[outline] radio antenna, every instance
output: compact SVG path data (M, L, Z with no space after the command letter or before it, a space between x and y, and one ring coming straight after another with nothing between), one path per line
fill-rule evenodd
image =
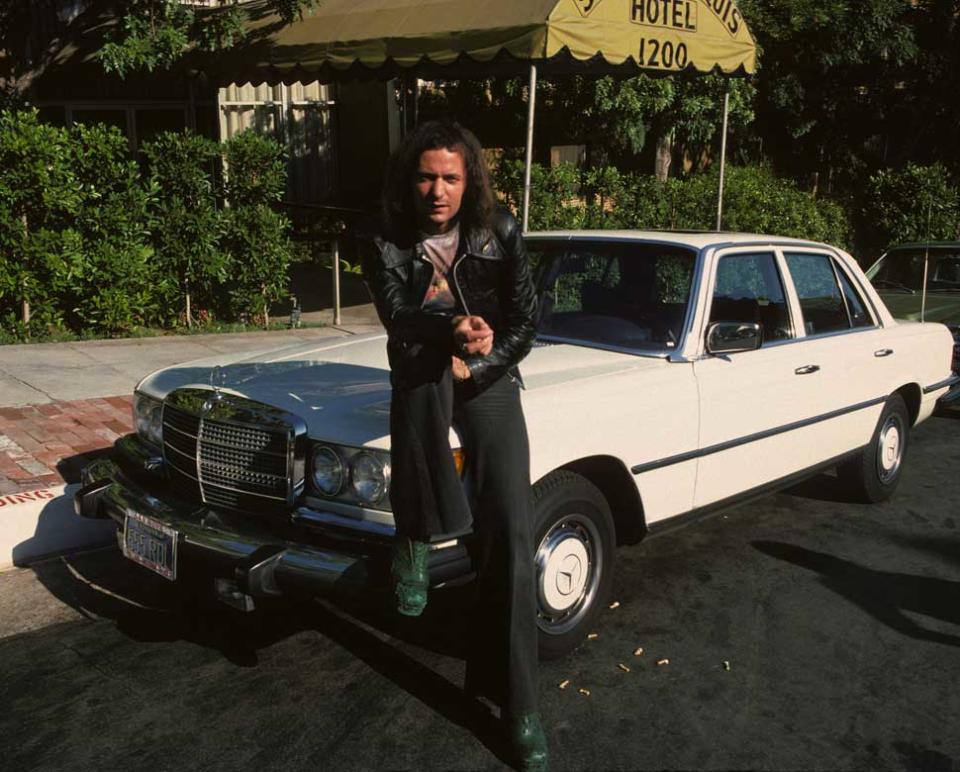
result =
M922 290L920 323L925 323L925 313L927 294L928 275L929 271L930 229L932 204L932 198L928 203L928 207L924 259L924 269Z

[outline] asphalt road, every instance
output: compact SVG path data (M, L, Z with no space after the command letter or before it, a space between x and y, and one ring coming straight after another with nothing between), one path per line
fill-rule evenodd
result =
M845 503L830 476L619 552L615 595L620 607L605 611L595 640L586 640L571 656L541 665L542 706L555 769L960 770L960 474L960 423L955 416L933 418L914 432L901 487L892 501L871 507ZM108 550L0 574L0 767L19 770L154 769L496 769L504 767L490 714L461 696L462 596L435 593L424 619L399 621L374 602L361 606L316 602L282 605L246 617L218 606L193 608L167 585Z

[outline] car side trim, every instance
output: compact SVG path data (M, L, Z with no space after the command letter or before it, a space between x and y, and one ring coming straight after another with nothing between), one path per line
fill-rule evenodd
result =
M647 528L647 536L660 535L727 510L734 508L790 487L818 473L826 471L848 460L855 458L863 451L862 447L773 481L709 504L696 508L685 513L664 519L651 524Z
M946 387L952 386L960 382L960 375L954 374L948 378L936 383L923 388L923 393L926 394L933 392Z
M703 448L682 453L659 460L633 466L630 471L636 475L675 464L699 458L790 431L802 428L824 421L869 408L884 403L887 399L887 395L825 413L759 432L719 443Z

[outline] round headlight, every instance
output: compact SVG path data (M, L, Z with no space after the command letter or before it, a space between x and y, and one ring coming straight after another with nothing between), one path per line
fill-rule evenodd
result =
M387 471L384 465L372 454L363 452L355 456L351 464L351 483L354 492L361 502L371 504L380 500L387 491Z
M137 434L146 441L158 446L162 445L162 403L149 397L137 394L134 401L134 415Z
M320 447L315 450L313 456L313 481L318 490L324 495L333 496L339 492L343 484L344 470L338 455L331 447Z

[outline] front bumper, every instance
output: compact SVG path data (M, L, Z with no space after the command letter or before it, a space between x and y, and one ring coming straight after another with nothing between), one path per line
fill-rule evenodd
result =
M113 460L93 462L82 471L82 487L74 496L74 509L79 516L113 519L122 531L128 513L142 514L177 531L177 565L232 580L242 593L256 598L306 592L311 594L352 593L387 586L390 539L389 529L365 530L350 528L349 518L302 508L291 512L287 519L220 510L195 502L180 500L170 492L156 459L151 459L133 435L117 441ZM461 541L429 552L428 562L432 586L454 583L471 575L470 556Z

